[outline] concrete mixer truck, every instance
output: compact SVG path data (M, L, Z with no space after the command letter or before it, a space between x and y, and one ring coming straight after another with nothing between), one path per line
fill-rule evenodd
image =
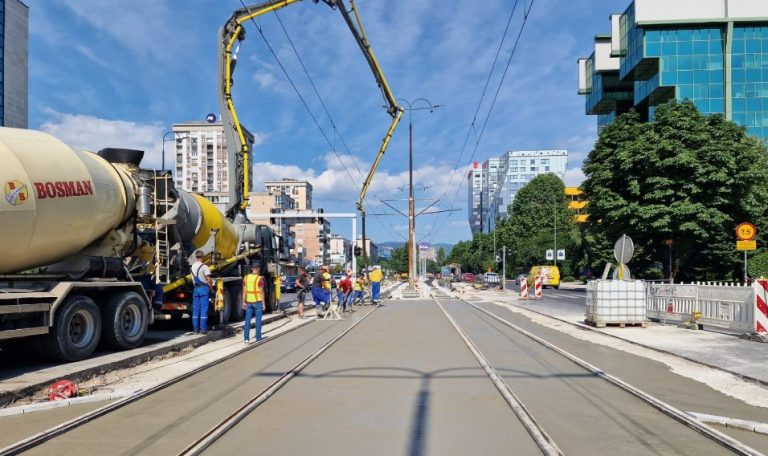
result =
M176 317L191 309L190 260L195 250L202 250L222 293L214 317L221 323L241 317L242 272L247 271L247 262L260 261L267 278L267 306L274 311L274 290L269 275L277 272L277 238L268 227L251 224L240 215L225 217L204 197L175 188L170 172L141 169L142 151L123 149L104 149L96 153L73 149L50 135L37 131L0 128L0 333L0 341L32 336L50 356L70 362L88 357L100 343L116 349L131 349L141 344L154 315L164 313Z

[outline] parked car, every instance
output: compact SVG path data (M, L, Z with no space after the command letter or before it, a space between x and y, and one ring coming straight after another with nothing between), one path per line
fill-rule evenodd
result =
M483 274L483 282L490 285L496 285L500 283L500 279L498 274L493 272L487 272Z
M470 283L474 283L476 280L476 278L474 274L470 273L464 273L462 277L462 280L465 282Z
M520 286L523 282L527 280L527 275L522 273L515 278L515 281L516 285Z
M296 284L297 276L293 275L287 275L282 279L281 284L281 292L296 292Z

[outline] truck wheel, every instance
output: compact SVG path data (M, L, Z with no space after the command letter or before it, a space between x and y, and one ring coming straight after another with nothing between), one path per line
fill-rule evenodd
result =
M238 287L232 287L229 291L230 296L232 305L230 312L230 321L234 322L241 321L244 319L245 312L242 308L243 298L242 292L242 288Z
M53 357L60 360L69 362L85 359L93 353L99 342L101 335L102 322L99 310L93 300L86 296L74 295L67 298L56 313L54 324L46 337L45 346L46 352Z
M102 311L103 325L102 336L107 346L123 350L136 348L144 341L148 324L148 313L145 301L137 292L130 292L123 292L109 298Z
M231 319L232 313L232 298L230 293L226 289L223 295L223 306L222 310L216 312L216 319L217 323L221 325L225 325L229 323Z

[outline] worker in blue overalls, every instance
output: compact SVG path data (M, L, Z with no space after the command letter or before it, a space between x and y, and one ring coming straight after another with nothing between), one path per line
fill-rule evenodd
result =
M210 270L203 262L204 255L202 251L198 250L194 253L196 261L192 264L191 269L194 283L192 321L193 329L194 333L207 334L207 326L209 297L213 287L213 283Z

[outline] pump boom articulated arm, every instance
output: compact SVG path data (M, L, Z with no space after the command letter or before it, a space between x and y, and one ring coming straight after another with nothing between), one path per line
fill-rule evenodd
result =
M251 149L248 139L249 135L238 119L232 96L233 75L240 43L245 39L244 23L259 16L285 7L303 0L271 0L236 10L219 32L219 69L220 81L219 100L221 108L225 139L229 146L228 150L230 185L229 196L229 212L244 212L248 205L249 181L249 158ZM374 174L387 148L393 133L402 117L403 111L397 104L396 100L383 74L369 43L354 0L349 0L351 8L347 8L344 0L312 0L316 3L323 2L341 13L354 38L365 57L387 104L387 111L393 119L384 138L371 168L363 184L357 206L358 210L363 211L363 203Z

